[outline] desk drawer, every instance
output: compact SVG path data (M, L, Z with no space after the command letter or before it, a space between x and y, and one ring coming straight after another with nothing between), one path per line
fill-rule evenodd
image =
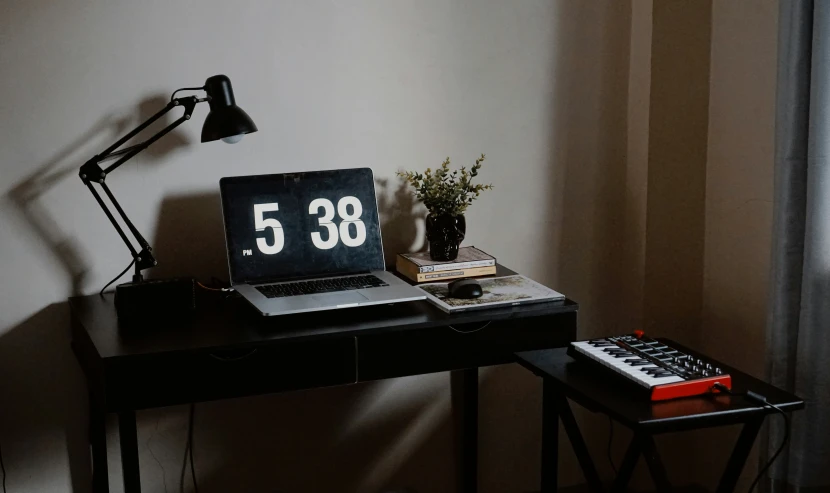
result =
M224 398L238 397L317 387L352 383L356 382L355 355L355 343L353 337L340 340L262 345L252 348L170 353L122 358L108 362L105 372L107 407L109 411L157 407Z
M514 361L513 353L528 350L563 347L575 338L576 330L576 311L548 316L494 321L485 326L486 322L450 327L440 327L383 334L369 335L358 338L358 380L363 381L507 363Z

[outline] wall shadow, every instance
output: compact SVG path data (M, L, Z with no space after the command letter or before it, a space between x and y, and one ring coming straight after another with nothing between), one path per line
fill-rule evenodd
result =
M552 195L548 207L561 215L560 230L550 233L550 243L558 245L558 254L547 256L547 269L557 273L557 288L580 303L578 339L628 332L633 328L626 323L635 318L641 307L628 304L627 291L640 288L632 285L626 267L632 261L625 256L637 250L630 245L639 241L626 216L629 199L627 190L628 88L632 14L630 2L560 2L557 16L560 20L555 27L556 59L551 76L554 88L551 94L551 169ZM575 405L574 410L593 458L604 457L609 422ZM560 482L564 485L584 482L569 445L565 439L559 453L562 461ZM596 463L603 478L613 477L607 461L598 459ZM625 446L622 438L617 438L614 452L619 465Z
M375 178L378 206L381 226L385 260L387 266L394 266L398 253L425 251L427 245L424 233L424 222L426 215L426 210L415 198L411 189L406 181L400 178Z
M20 474L54 467L54 461L66 458L70 474L71 490L75 493L91 492L91 465L87 438L88 422L88 410L85 380L70 348L69 309L67 302L50 304L28 319L7 331L0 339L0 393L4 398L0 411L0 439L2 443L9 491L23 491L33 480ZM56 443L65 444L64 455L53 449ZM62 436L63 440L56 440L55 436Z
M42 241L52 255L63 268L68 279L68 293L80 294L89 263L77 239L64 231L39 199L46 193L69 177L76 175L79 168L88 157L69 159L77 151L101 135L116 136L125 132L130 120L127 116L120 118L110 115L100 120L74 141L60 150L49 160L35 167L35 171L11 188L7 196L21 216Z
M228 267L226 254L220 196L218 190L169 196L164 198L160 206L154 239L151 243L158 266L145 272L149 278L194 277L206 283L214 277L224 280L228 280Z
M82 373L70 348L69 311L67 302L48 305L23 322L5 331L0 338L0 394L5 399L0 407L0 433L10 491L20 491L25 484L37 484L37 478L18 476L39 469L38 463L43 462L43 469L53 468L55 461L68 461L71 491L83 493L91 490L91 469L87 436L88 424L87 390ZM44 195L69 180L78 180L72 185L78 188L78 200L92 201L76 176L80 166L95 153L113 142L166 104L166 96L154 95L142 100L134 107L105 116L43 163L21 166L34 171L10 188L5 197L23 222L36 235L35 245L43 250L50 260L56 260L66 278L66 295L82 294L92 255L84 250L77 238L61 226L43 199ZM130 164L157 164L170 152L189 144L183 136L173 132L134 159ZM151 132L170 123L176 116L171 112L137 137L142 140ZM110 227L104 214L93 211L91 220L101 222L104 229ZM81 151L100 144L100 148L82 155ZM64 453L54 450L57 443L64 444Z
M389 382L383 381L197 405L195 453L197 467L209 465L199 477L199 490L208 493L247 491L306 493L325 491L343 491L373 493L400 491L440 493L455 491L450 483L443 489L434 487L435 478L453 478L455 462L446 460L445 449L452 445L450 420L442 419L414 444L407 441L423 414L429 414L430 401L426 400L378 414L377 409L389 406L388 397Z
M25 222L48 249L50 255L57 260L67 276L68 287L67 292L76 295L81 294L89 265L89 261L78 240L61 227L40 198L65 180L76 175L81 165L94 154L76 156L77 152L94 142L101 141L103 135L104 143L96 152L101 150L167 105L166 96L154 95L141 100L134 111L129 111L120 116L112 114L104 117L73 141L55 153L53 157L40 165L34 166L35 170L9 190L7 197ZM175 130L134 158L136 162L146 164L160 163L165 156L189 143L183 134ZM128 144L143 140L170 123L177 117L171 111L148 128ZM92 219L107 223L106 217L101 213L100 217ZM79 190L79 201L81 196L85 193Z
M559 16L564 20L557 30L560 60L557 68L566 67L570 69L556 74L555 108L553 118L556 175L554 179L562 194L553 205L561 208L562 219L559 240L559 257L551 259L559 273L559 285L581 303L580 337L615 333L622 329L615 322L620 319L619 291L625 288L621 245L628 241L625 226L628 64L631 9L627 2L598 4L590 2L564 2ZM588 25L579 19L594 20L598 18L603 22ZM586 54L584 46L591 46L591 53Z

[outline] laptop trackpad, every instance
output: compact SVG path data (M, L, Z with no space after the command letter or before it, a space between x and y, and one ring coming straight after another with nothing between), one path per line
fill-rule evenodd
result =
M341 293L337 293L313 295L315 302L329 306L334 306L346 304L361 303L367 301L367 298L355 292L343 292Z

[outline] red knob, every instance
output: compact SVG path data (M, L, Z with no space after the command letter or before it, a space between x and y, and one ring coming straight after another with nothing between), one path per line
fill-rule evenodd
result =
M634 332L634 336L639 339L643 337L645 334L643 330L635 330Z

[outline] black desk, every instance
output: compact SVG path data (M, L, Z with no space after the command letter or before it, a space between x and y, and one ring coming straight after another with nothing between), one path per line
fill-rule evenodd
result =
M652 436L656 434L743 423L743 428L717 489L718 493L733 491L765 417L775 411L769 408L763 408L739 396L700 396L653 403L646 398L635 397L627 385L584 362L575 362L566 353L566 348L524 352L517 355L520 363L544 379L543 416L542 492L556 492L557 484L558 423L560 419L591 489L596 492L603 490L597 473L567 400L569 398L591 411L606 414L632 430L634 436L611 490L623 492L642 453L658 491L673 491L655 446ZM786 411L802 409L805 403L799 398L726 365L717 363L732 376L733 392L742 393L751 390L767 397L768 401ZM663 340L668 344L692 355L698 354L672 341Z
M73 349L87 379L90 402L90 434L93 462L93 483L95 493L108 491L107 478L105 414L118 413L125 493L140 492L135 410L359 382L445 371L459 371L463 424L461 431L463 492L476 492L477 462L477 437L478 367L515 362L514 352L564 346L575 338L578 305L570 300L449 315L425 301L278 317L262 317L240 298L219 301L212 293L200 293L200 308L193 319L181 323L163 322L120 328L110 294L102 298L97 295L71 298ZM501 266L499 276L514 273Z

